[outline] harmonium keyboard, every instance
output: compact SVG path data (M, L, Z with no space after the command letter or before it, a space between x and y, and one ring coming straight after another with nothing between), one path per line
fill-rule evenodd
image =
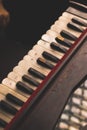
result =
M78 130L87 129L86 125L87 123L87 8L86 4L70 0L70 5L54 23L50 28L33 47L13 69L7 76L5 79L3 79L0 85L0 130L58 130Z

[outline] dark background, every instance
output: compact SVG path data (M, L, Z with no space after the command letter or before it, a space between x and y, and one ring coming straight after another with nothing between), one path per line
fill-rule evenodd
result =
M6 29L5 29L4 33L0 38L0 83L2 79L6 77L9 72L13 70L12 69L23 57L32 47L41 37L50 27L54 22L66 9L69 5L69 4L68 0L35 0L37 1L33 0L4 0L4 5L6 9L10 12L10 22Z
M0 83L4 77L5 78L10 71L12 71L12 69L23 57L33 46L50 27L59 16L66 10L69 5L69 0L3 0L4 5L6 9L10 12L10 22L6 29L3 31L0 30L0 78ZM87 1L85 0L79 0L79 1L79 2L83 3L87 5ZM77 3L78 1L78 0L75 0ZM5 32L3 33L1 33L1 32Z
M0 38L0 82L3 80L12 69L23 57L32 47L41 37L41 35L45 33L59 16L61 15L61 13L65 11L65 10L68 6L68 0L46 0L24 0L4 0L4 5L6 9L10 12L10 22L6 29L5 29L4 33Z

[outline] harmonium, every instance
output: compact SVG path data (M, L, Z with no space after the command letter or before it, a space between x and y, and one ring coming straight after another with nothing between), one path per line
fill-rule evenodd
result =
M14 67L12 71L8 74L6 78L3 79L0 85L0 130L58 130L87 130L87 3L84 2L84 0L82 2L76 1L71 0L68 8L62 14L54 23L46 33L42 35L40 40L33 47L23 58L22 60L18 62L18 65Z

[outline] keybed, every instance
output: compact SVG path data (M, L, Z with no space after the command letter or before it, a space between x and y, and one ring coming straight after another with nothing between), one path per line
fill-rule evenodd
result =
M87 27L87 20L78 16L76 16L65 11L54 23L46 33L41 36L41 38L29 52L25 55L21 61L19 61L18 65L13 68L13 69L2 82L0 85L0 130L3 130L7 125L14 117L16 113L20 110L23 105L37 89L38 87L46 77L62 58L80 36ZM87 115L87 110L85 106L87 106L87 95L86 97L87 89L87 79L84 83L84 88L81 87L75 91L64 110L64 111L60 119L60 123L56 125L56 129L60 127L60 130L77 130L86 123L85 117L86 119Z

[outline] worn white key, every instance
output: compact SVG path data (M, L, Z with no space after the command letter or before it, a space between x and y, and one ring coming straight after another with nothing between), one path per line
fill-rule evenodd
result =
M59 33L54 31L54 30L49 29L46 33L47 34L51 37L55 37L55 38L59 36L63 37L59 34ZM73 44L74 42L71 40L67 40Z
M71 19L63 16L61 16L60 18L59 16L58 22L59 20L62 21L66 21L67 23L71 22L79 28L81 28L85 30L87 28L85 27L72 22Z
M44 71L42 68L42 71L39 67L35 66L35 64L27 61L27 60L24 59L20 61L18 65L19 66L23 68L23 71L25 68L26 72L29 68L30 67L34 68L35 69L40 72L41 72L45 75L47 76L48 72ZM17 67L16 67L15 66L14 71L18 72L16 71Z
M49 29L50 30L47 30L46 34L50 35L48 36L56 37L61 34L58 34L58 33L54 31Z
M68 26L67 28L67 23L68 23L67 19L64 19L63 17L60 19L55 21L54 25L51 26L51 29L58 32L59 33L63 30L65 30L69 32L78 37L81 35L81 32L78 32L74 30L69 28Z
M16 82L8 78L6 78L2 80L2 84L7 86L11 89L24 96L27 98L31 97L30 96L29 94L24 94L26 93L19 91L21 90L18 90L16 86Z
M30 67L29 65L27 70L25 67L21 67L19 64L19 66L15 66L13 69L13 73L14 72L21 76L21 77L25 74L39 82L42 82L42 80L37 78L37 77L33 75L33 77L28 71L29 68L33 67L35 69L32 65Z
M50 43L52 42L56 42L55 37L51 36L47 34L43 34L41 38L43 40Z
M43 69L46 73L47 71L47 75L50 71L50 70L44 67L40 66L37 62L37 57L36 60L34 56L34 58L28 55L26 55L25 57L24 55L24 59L29 63L32 62L32 64L33 64L41 69L40 72L43 72L41 70Z
M67 19L78 18L80 20L85 22L86 24L87 22L87 20L84 19L74 15L67 12L65 12L61 15L65 18L66 16Z
M8 87L2 84L0 84L0 92L4 94L5 95L7 95L9 93L13 95L14 96L15 96L20 99L24 102L28 101L27 100L27 98L20 94L14 91Z
M28 52L28 56L29 55L33 57L36 57L38 60L38 57L44 58L45 59L42 55L43 52L47 50L45 50L44 48L41 47L43 46L35 45L32 50ZM56 65L56 63L47 59L48 61L54 65ZM51 54L53 55L53 56L55 55L51 52L51 53L50 52L48 49L47 52ZM59 57L57 55L56 57L59 59Z
M56 56L57 58L60 59L60 55L56 55L56 53L53 52L53 51L50 51L49 49L43 48L43 46L41 46L41 43L39 44L39 41L38 41L38 44L33 47L33 50L34 50L39 53L42 54L45 51L53 55L53 56ZM61 55L63 55L62 53ZM45 46L45 47L47 47ZM42 41L43 42L43 41ZM42 43L43 44L43 43ZM47 43L48 44L48 43Z
M75 37L76 35L79 39L79 35L80 37L81 33L75 31L67 27L64 23L64 22L57 21L56 23L55 21L55 24L51 26L51 30L53 30L59 33L63 30L64 30L74 35ZM61 26L60 27L60 25L61 25Z
M50 47L50 44L44 41L40 40L38 41L38 45L39 45L45 48L46 50L48 48L50 52L51 50L52 54L53 52L56 57L57 55L60 60L64 55L64 54L57 51L56 51Z
M26 83L26 82L22 80L22 76L17 74L18 73L12 72L10 72L7 77L12 80L16 82L16 84L19 80L20 81L28 85L30 85L28 86L34 90L36 90L37 87L34 86L29 84L30 83Z
M40 58L38 57L45 59L42 55L42 52L38 50L38 53L36 50L32 49L33 50L29 51L28 55L36 59ZM50 61L52 64L56 65L56 64Z
M55 39L56 38L47 34L43 34L45 35L42 35L42 40L43 40L50 43L53 42L55 42L60 46L67 49L68 51L69 48L59 44Z

